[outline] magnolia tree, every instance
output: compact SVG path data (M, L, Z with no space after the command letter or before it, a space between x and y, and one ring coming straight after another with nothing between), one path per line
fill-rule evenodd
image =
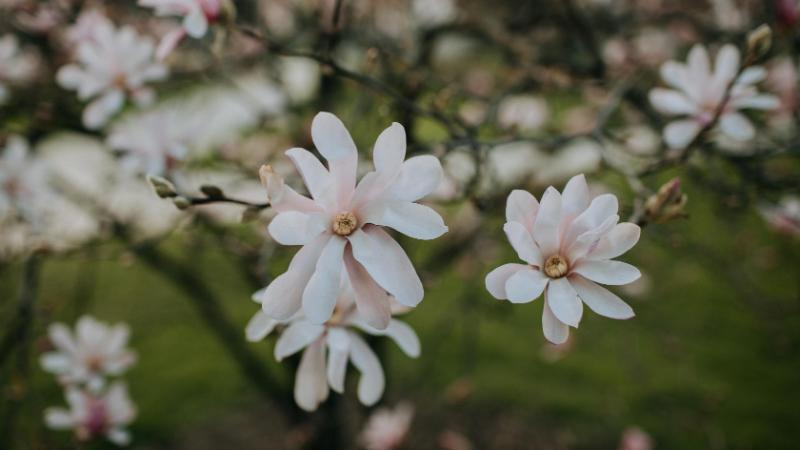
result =
M541 303L541 337L566 352L587 308L606 318L636 321L634 309L607 286L626 286L643 276L638 268L621 260L652 227L687 217L681 177L752 185L758 190L757 209L776 231L800 237L796 157L798 153L797 3L779 0L739 5L729 2L612 1L490 2L459 0L373 2L358 0L139 0L135 2L3 0L0 11L0 266L21 273L16 299L5 299L0 360L4 371L19 380L0 434L10 447L27 448L16 424L33 392L32 374L44 369L63 388L66 404L37 411L47 428L72 431L76 443L103 439L122 446L136 439L136 408L121 377L138 357L127 348L129 328L82 316L74 328L51 320L37 305L38 288L49 281L40 268L50 259L92 256L97 245L114 242L188 296L211 336L219 342L247 380L288 421L307 424L302 444L311 448L400 448L411 426L415 408L409 402L377 411L358 437L334 430L338 409L325 406L334 393L356 397L365 408L378 404L393 377L384 371L380 349L385 336L410 358L425 358L425 344L400 314L425 315L426 286L463 254L487 243L515 251L514 262L493 256L465 276L482 280L481 302ZM218 298L207 279L158 245L178 235L210 234L252 283L255 316L245 325L229 317L222 305L247 298ZM465 436L442 433L442 448L470 448ZM261 341L272 341L276 366L260 355ZM649 449L651 439L638 428L630 436ZM359 380L352 390L344 388L351 364ZM43 326L49 326L43 349L32 345ZM88 306L79 300L69 308L82 315ZM425 258L414 257L408 246L425 249ZM514 313L531 315L531 307L518 306ZM40 368L19 362L38 357ZM617 322L602 324L612 334Z

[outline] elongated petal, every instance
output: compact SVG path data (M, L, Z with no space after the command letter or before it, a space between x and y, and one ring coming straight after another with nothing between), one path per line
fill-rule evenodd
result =
M325 361L324 343L320 340L306 349L302 357L297 371L294 390L294 396L298 406L307 411L312 411L316 410L320 403L327 399L329 391L326 374Z
M534 225L533 236L542 254L550 255L556 253L559 247L559 232L561 212L561 196L558 191L550 186L543 195Z
M67 409L53 407L51 408L47 408L44 413L44 418L45 422L49 428L58 430L63 429L68 429L74 427L76 423L76 421L72 414Z
M559 321L571 326L577 327L581 319L583 310L582 304L575 290L570 283L567 278L561 278L552 280L548 283L547 292L547 297L549 306L554 315L558 318Z
M772 95L762 94L760 95L753 95L733 100L733 104L736 108L745 109L771 110L780 107L781 103L779 99Z
M686 88L688 73L686 66L680 63L673 61L667 61L660 67L660 74L665 83L670 86L679 90L686 91Z
M629 264L620 261L606 260L599 261L585 260L580 262L573 268L573 272L598 283L610 285L622 285L630 283L641 277L641 273L637 268Z
M663 114L674 115L689 115L696 114L698 110L697 106L692 102L683 94L677 91L668 89L657 88L650 90L649 99L654 108Z
M760 66L755 66L747 68L743 71L739 77L736 82L737 85L750 85L758 83L762 81L766 78L767 74L766 70Z
M305 315L312 322L321 324L330 319L340 292L344 250L347 240L338 236L333 236L328 241L317 262L315 270L308 283L303 293L302 302Z
M292 161L303 179L305 184L311 195L317 202L324 202L333 197L330 191L333 185L333 180L329 172L317 158L307 150L300 148L293 148L286 151L285 153Z
M54 323L48 329L48 334L52 344L59 349L71 353L75 353L77 349L72 333L67 326L61 323Z
M714 78L719 82L725 84L729 83L736 75L739 69L740 59L740 52L734 45L726 44L718 51L715 64Z
M110 118L121 109L125 100L124 94L119 90L114 89L108 92L90 103L83 112L83 124L90 129L98 129L105 125Z
M427 206L406 201L394 201L383 205L379 214L375 215L371 214L372 218L368 221L375 224L389 227L412 238L427 240L435 239L448 231L448 227L444 223L442 217L434 210Z
M329 330L327 337L328 354L327 377L331 388L338 393L344 393L344 384L349 353L350 340L348 334L344 329L338 327L334 327Z
M603 194L594 198L586 209L571 222L567 230L565 230L562 247L566 249L573 245L578 238L585 233L592 231L607 223L608 219L616 216L619 208L617 197L611 194Z
M70 368L73 360L66 354L58 352L49 352L42 355L40 359L40 365L45 371L57 374L66 373Z
M543 256L538 245L534 242L533 238L527 229L520 222L510 222L505 224L503 228L508 238L510 243L520 258L529 264L534 265L541 266L543 262Z
M571 178L567 183L563 191L562 198L562 208L561 213L562 219L572 219L589 207L591 199L587 182L583 174L579 174Z
M320 112L313 119L311 131L313 143L321 154L329 161L334 161L349 158L357 154L357 148L350 134L340 119L333 114L326 112Z
M378 227L372 226L366 226L347 237L352 245L354 258L364 267L372 278L398 301L404 305L412 307L417 305L422 299L424 295L423 286L408 257L399 244L384 231Z
M547 340L554 344L562 344L567 341L569 334L569 326L559 321L550 308L548 300L546 296L544 304L542 319L543 334Z
M406 135L403 126L395 122L381 133L377 139L373 151L373 159L376 171L393 176L399 172L405 158L406 150Z
M700 131L702 127L698 121L691 119L672 121L664 128L663 133L664 140L670 149L683 149L693 141Z
M419 338L413 329L407 323L392 318L387 327L382 330L373 328L366 323L360 320L354 320L350 323L369 334L379 336L387 336L393 340L401 349L404 353L410 357L415 358L420 355L421 349Z
M183 26L186 30L187 34L194 38L200 38L204 36L208 29L208 21L200 5L192 8L184 18L183 22Z
M325 224L319 215L314 215L296 211L287 211L278 214L270 223L268 227L269 233L275 241L282 245L305 245L319 235L325 231Z
M586 305L594 312L605 317L616 319L628 319L634 317L634 313L631 307L617 296L608 290L580 276L571 276L569 280L575 290Z
M508 197L506 205L506 222L518 222L524 225L529 232L532 232L535 219L539 208L539 204L535 197L527 191L521 190L513 190Z
M361 376L358 386L358 397L361 403L367 406L371 406L379 400L383 393L385 385L385 377L382 367L378 358L361 337L354 333L350 332L351 343L351 351L350 356L354 366L361 372Z
M298 311L302 304L302 296L309 279L313 273L318 259L330 236L321 236L310 243L302 247L293 258L288 270L273 280L264 291L261 303L263 311L269 316L278 320L286 320Z
M586 255L586 258L596 260L611 259L619 256L623 254L633 247L639 240L641 232L641 228L635 224L626 222L618 224L607 234L600 240L597 246Z
M279 361L295 353L308 346L318 339L326 331L324 326L303 321L297 321L288 326L281 334L275 345L274 354L275 358Z
M384 329L388 326L391 316L391 304L389 296L384 289L375 282L366 270L353 256L351 247L347 247L345 251L345 264L351 285L352 285L358 314L367 324L376 329Z
M532 301L541 296L544 290L548 284L549 278L542 274L541 271L530 268L526 268L518 271L509 277L506 283L505 288L509 301L513 303L526 303Z
M431 155L422 155L410 158L403 163L400 172L391 187L391 192L394 197L411 202L416 201L426 196L435 190L440 185L443 174L441 164L437 158Z
M295 211L310 213L315 212L321 212L324 210L312 200L299 194L290 187L285 184L283 178L274 172L270 166L262 166L259 172L262 183L267 191L267 196L273 209L278 212Z
M508 295L506 289L506 284L509 278L516 273L521 270L530 268L526 264L507 263L491 271L486 277L485 282L486 288L493 297L502 300L508 300Z
M267 315L262 311L259 310L251 319L246 326L245 332L247 340L251 342L257 342L262 340L273 331L278 322Z
M733 112L725 114L720 117L720 128L724 133L734 139L741 141L746 141L752 139L755 135L755 129L751 122L742 114Z

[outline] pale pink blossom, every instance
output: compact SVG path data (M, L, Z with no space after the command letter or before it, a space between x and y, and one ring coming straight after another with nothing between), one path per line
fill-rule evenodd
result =
M9 90L12 85L24 83L34 76L39 66L39 59L35 54L25 50L20 46L19 41L15 35L8 34L0 37L0 104L4 103L9 95Z
M800 237L800 197L794 196L785 196L777 205L769 204L762 205L759 209L761 215L774 230L787 235L796 237Z
M630 427L625 430L622 435L618 450L652 450L654 447L653 440L647 432L638 427Z
M414 414L414 410L413 406L407 403L400 403L394 408L381 408L374 412L370 417L360 435L359 440L362 446L367 450L391 450L399 448L404 442L408 433Z
M424 293L422 284L410 260L402 248L382 227L389 227L416 239L433 239L448 231L440 215L433 209L415 202L436 190L443 176L439 160L430 155L416 156L405 161L406 141L404 127L395 123L382 132L375 144L373 155L375 170L366 174L356 186L358 154L355 144L341 121L334 115L322 112L313 119L311 134L317 149L328 162L328 169L309 151L296 147L285 152L298 169L312 198L299 195L266 165L261 174L273 209L278 213L269 225L268 232L279 244L303 246L292 260L287 271L275 279L263 292L262 305L265 314L279 320L287 319L302 308L309 321L322 324L331 317L339 295L341 278L345 276L353 286L356 306L366 321L376 328L386 328L390 319L389 294L403 305L414 307L422 300Z
M61 322L49 326L49 339L56 349L41 356L41 364L44 369L58 376L60 382L67 385L84 384L95 390L103 386L105 377L109 376L120 375L136 362L136 354L127 348L130 332L128 326L124 323L109 325L98 321L90 316L83 316L78 321L74 332Z
M182 18L182 27L174 30L166 34L159 45L157 55L159 59L164 59L187 35L194 38L202 38L208 32L209 24L216 22L220 18L223 8L222 0L139 0L138 4L143 7L152 8L157 16L174 16Z
M504 230L512 246L525 264L512 263L503 265L489 273L486 278L486 288L494 297L516 303L529 303L544 294L542 323L545 338L559 345L567 340L570 327L578 328L583 312L583 303L600 315L616 319L627 319L635 316L631 307L614 294L598 284L621 285L631 283L640 277L640 271L630 264L613 260L633 247L639 238L640 228L632 223L618 223L618 199L613 194L604 194L591 199L584 175L578 175L569 180L562 195L552 186L546 190L540 203L528 192L516 189L508 197Z
M52 407L47 409L44 414L45 422L49 428L59 430L73 430L77 439L81 441L86 441L101 438L105 438L117 445L123 446L128 444L131 438L126 426L134 420L136 415L136 409L129 397L126 385L121 382L114 382L102 395L71 387L66 392L67 408Z
M95 129L103 126L115 114L121 110L127 97L131 97L139 106L152 102L155 93L146 83L164 79L167 75L166 67L154 61L154 43L150 38L140 36L132 27L127 26L117 29L112 27L100 26L95 29L95 39L82 42L77 49L77 63L67 65L61 68L57 75L57 81L63 88L77 91L79 99L90 102L85 109L83 115L83 122L86 127Z
M513 128L522 131L532 131L541 128L546 122L550 115L548 106L545 100L536 96L528 95L515 95L507 98L500 103L498 107L497 119L499 124L505 128Z
M725 45L718 51L712 71L708 53L703 46L698 44L690 50L686 64L673 61L666 62L661 68L661 77L671 89L659 88L652 89L649 95L650 101L657 110L664 114L685 117L668 124L663 131L664 140L670 148L686 148L704 128L714 123L719 110L718 127L720 132L733 139L746 142L755 136L756 130L748 118L738 111L744 109L755 109L768 110L778 108L779 100L772 95L760 94L755 85L765 79L766 71L763 67L753 66L746 68L738 76L740 65L740 51L732 45ZM726 98L726 91L730 85L730 95Z
M375 336L387 336L394 340L404 353L416 359L420 353L420 344L417 335L409 325L396 319L390 319L384 330L372 327L355 304L357 295L350 286L344 283L337 301L335 311L330 320L323 324L310 321L300 312L286 320L279 321L272 318L262 311L258 311L249 322L245 330L248 341L261 341L279 326L285 326L275 345L274 354L279 361L304 349L297 371L294 390L295 402L304 410L313 411L328 397L330 388L339 393L344 393L344 383L348 362L352 363L361 373L357 394L360 402L368 406L375 404L383 394L385 383L385 376L379 359L366 342L356 330ZM408 309L393 301L389 307L389 314L400 314ZM262 290L254 294L253 299L258 302L263 298Z
M77 46L84 42L97 42L105 35L109 34L109 30L113 33L114 25L106 15L97 9L89 9L83 11L78 17L75 23L66 30L65 36L67 41L70 45Z

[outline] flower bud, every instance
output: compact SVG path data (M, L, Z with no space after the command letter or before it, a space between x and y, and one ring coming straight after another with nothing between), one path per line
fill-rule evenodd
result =
M263 186L266 188L268 200L274 204L280 202L280 197L283 191L284 181L282 177L273 171L272 167L269 165L262 165L259 171L259 175Z
M146 179L150 185L151 185L158 197L163 198L172 198L177 196L176 188L170 181L164 178L157 176L151 175L147 175Z
M225 197L224 193L221 188L213 185L202 185L199 190L207 197L213 199L220 199Z
M176 207L180 210L184 210L188 209L192 205L191 201L187 198L182 196L178 196L174 198L173 197L173 202Z
M688 217L684 209L688 199L687 195L681 192L680 185L680 179L676 177L661 186L656 194L649 197L645 203L645 216L648 222L663 223L677 218Z
M749 33L747 37L747 59L752 62L760 59L768 53L772 44L772 32L770 27L766 24L762 24L754 30Z

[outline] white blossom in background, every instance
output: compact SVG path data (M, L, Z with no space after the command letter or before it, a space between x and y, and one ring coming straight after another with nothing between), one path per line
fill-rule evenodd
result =
M267 165L260 171L272 207L278 214L267 227L270 234L279 244L303 246L294 257L287 271L275 279L263 292L262 305L264 313L278 320L287 319L302 309L309 321L320 324L331 318L339 295L341 278L345 273L354 289L356 306L365 320L375 328L386 328L390 318L390 295L403 305L415 307L424 297L423 286L410 260L402 248L382 227L390 227L410 237L427 240L440 236L448 230L438 212L416 202L438 188L442 175L441 163L431 155L416 156L405 161L406 137L402 125L395 123L382 132L375 143L373 155L375 170L367 173L356 186L358 154L355 144L341 121L332 114L321 112L314 119L310 130L316 148L328 162L327 168L309 151L296 147L285 152L298 169L312 198L302 196L292 189Z
M438 0L434 1L424 0L412 0L411 5L411 11L414 21L423 26L428 27L433 27L445 24L456 19L459 10L456 0Z
M550 114L548 106L544 99L530 95L518 95L506 98L498 105L497 122L504 128L512 128L521 131L533 131L542 127L547 121Z
M90 316L83 316L78 321L74 332L64 324L57 323L50 326L48 332L50 340L56 350L43 354L40 361L43 369L56 375L63 385L86 385L91 391L98 391L105 383L105 377L123 374L136 360L136 355L127 346L130 333L128 326L123 323L111 325L98 321Z
M558 344L565 342L569 335L569 327L578 327L583 313L583 303L602 316L618 319L627 319L634 316L633 310L625 302L599 284L622 285L633 282L640 277L640 271L630 264L613 260L633 247L639 239L640 228L634 223L618 223L618 201L613 194L604 194L591 199L584 175L577 175L568 182L562 194L552 187L546 189L540 204L528 191L514 190L508 197L504 230L513 248L525 264L510 263L500 266L486 276L486 288L495 298L517 303L529 303L544 294L542 324L545 337L551 342Z
M359 437L360 444L367 450L392 450L401 448L408 434L414 414L414 409L412 405L408 403L401 403L393 408L381 408L375 411L369 418Z
M8 99L10 87L15 84L21 84L31 79L35 74L38 69L39 63L38 57L33 53L25 51L20 47L19 41L16 36L9 34L0 37L0 105Z
M163 80L167 75L167 67L154 61L154 43L150 38L140 36L130 25L117 29L112 27L100 26L95 29L95 39L81 42L77 49L77 63L68 64L58 71L57 81L65 89L75 90L80 100L90 102L83 111L83 123L87 128L96 129L105 125L109 119L123 108L126 98L130 97L136 104L142 106L152 102L156 93L145 85L149 82Z
M773 229L781 233L791 236L800 237L800 197L794 196L786 196L777 204L764 204L758 209L761 215Z
M114 30L114 25L108 17L104 13L97 9L88 9L81 12L75 23L66 30L65 35L66 41L71 45L76 47L85 42L98 42Z
M629 427L622 434L618 450L652 450L654 447L654 443L652 438L649 433L638 427Z
M59 430L72 430L78 440L83 441L104 438L119 446L123 446L129 444L131 440L130 434L126 427L136 418L136 409L129 396L126 384L119 382L115 382L104 392L99 394L71 387L66 390L66 398L69 408L52 407L45 410L44 419L47 426L52 429Z
M170 32L164 36L158 47L157 55L159 59L163 59L170 54L181 40L186 36L199 39L206 35L210 24L216 22L222 14L223 6L222 0L139 0L138 4L143 7L154 9L156 16L182 17L182 27Z
M13 135L8 138L5 146L0 153L0 217L10 215L13 211L24 215L25 212L32 212L31 203L34 198L44 193L47 187L41 167L30 153L29 144L22 136Z
M420 353L420 341L413 329L405 323L396 319L390 319L384 329L379 330L373 327L356 306L357 293L346 282L339 291L334 314L327 323L321 324L309 320L300 312L285 320L276 320L259 310L248 324L246 330L247 339L253 342L261 340L274 331L277 326L286 326L275 344L275 358L279 361L302 350L303 354L296 375L294 393L295 401L303 410L312 411L329 396L329 388L342 394L348 362L352 363L361 373L358 389L358 400L368 406L375 404L383 394L385 383L385 376L379 359L356 330L375 336L387 336L394 340L404 353L416 359ZM399 314L409 309L390 299L389 314ZM259 303L263 298L263 290L254 294L253 299Z
M759 66L748 67L737 77L740 66L740 51L732 45L725 45L717 53L713 71L705 48L698 44L690 50L686 64L673 61L666 62L661 68L661 77L671 89L655 88L650 91L649 97L652 104L658 111L664 114L685 117L668 124L663 131L664 140L670 148L677 149L684 148L692 142L701 130L713 123L719 110L718 128L721 133L735 140L744 141L752 139L755 135L755 128L748 118L739 111L743 109L755 109L768 110L777 108L780 102L773 95L760 94L755 85L766 78L766 70ZM726 89L731 85L730 94L726 101Z

